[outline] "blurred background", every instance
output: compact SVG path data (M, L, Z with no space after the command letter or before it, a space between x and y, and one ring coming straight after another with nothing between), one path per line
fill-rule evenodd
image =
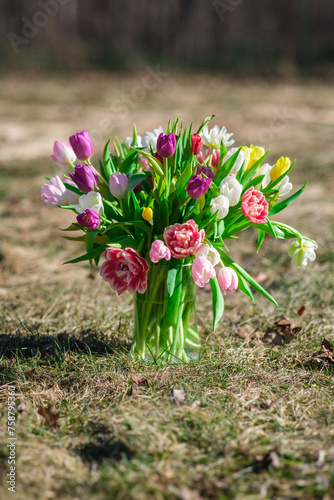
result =
M298 160L291 179L296 189L311 181L303 197L286 212L285 221L297 226L308 235L321 240L326 258L332 254L327 244L333 237L333 209L328 192L333 193L334 57L334 2L330 0L117 0L14 0L0 0L1 43L0 48L0 209L2 216L0 231L0 271L15 280L24 280L37 270L62 270L60 263L82 250L62 238L57 227L65 227L73 214L55 211L41 204L39 193L44 178L67 173L50 159L55 140L66 140L74 133L87 128L94 141L96 162L108 137L118 136L122 139L131 134L133 122L142 135L179 114L187 125L192 121L198 126L206 115L216 114L212 124L224 125L233 133L237 145L254 143L270 149L269 163L273 163L282 155ZM282 251L281 246L277 245L278 256Z

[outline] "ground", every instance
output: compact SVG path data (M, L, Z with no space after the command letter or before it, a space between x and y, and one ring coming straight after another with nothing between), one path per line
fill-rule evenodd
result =
M15 385L17 442L17 498L32 499L205 499L334 499L334 400L333 367L312 361L311 355L318 350L324 337L334 342L333 319L333 215L334 101L332 83L317 81L238 81L217 76L163 74L153 67L138 75L79 74L68 77L9 76L1 78L0 171L0 259L1 435L7 438L7 415L8 385ZM63 262L82 253L80 245L64 240L59 228L67 227L73 215L42 205L38 195L44 178L64 172L50 160L54 139L66 140L70 134L87 128L95 139L96 159L109 135L128 136L135 121L140 134L167 122L177 114L187 123L193 119L197 126L206 115L216 113L215 122L234 132L237 144L257 143L271 149L269 160L272 164L282 154L298 161L290 177L296 189L309 180L307 191L280 218L318 241L317 261L303 270L292 265L287 254L288 242L266 240L258 256L255 252L256 235L250 232L230 245L231 255L265 286L280 304L278 309L257 294L255 308L239 293L227 295L225 314L216 331L211 333L210 290L199 291L198 318L204 348L198 363L158 367L148 362L134 362L129 356L133 324L131 295L117 296L97 274L92 275L86 265L61 266ZM288 345L274 346L246 333L260 335L285 314L303 328ZM6 482L8 451L5 438L0 448L1 498L10 498ZM37 410L50 404L55 426L47 426ZM176 406L169 397L174 389L185 390L184 403ZM303 316L297 316L301 306L306 306Z

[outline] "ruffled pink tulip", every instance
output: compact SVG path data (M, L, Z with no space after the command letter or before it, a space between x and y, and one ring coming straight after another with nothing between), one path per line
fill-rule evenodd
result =
M219 272L218 277L218 283L223 294L224 295L226 295L226 291L229 290L236 290L238 286L238 277L236 273L233 268L227 267L222 267Z
M132 293L137 292L142 294L146 291L147 285L147 273L149 269L148 263L132 248L126 248L125 250L113 247L106 248L105 255L106 260L101 267L100 274L105 281L109 282L112 289L113 289L120 295L127 290Z
M207 258L202 256L203 257L198 257L194 259L191 270L192 276L197 286L202 287L207 283L208 283L210 279L215 278L216 274L215 270L212 264Z
M254 223L261 224L265 223L268 215L268 208L269 204L262 192L258 190L255 190L252 185L244 194L242 198L241 208L244 216Z
M66 190L65 186L59 176L56 176L50 179L49 183L44 183L41 188L41 198L43 202L50 206L56 206L63 205L63 198Z
M204 229L198 230L198 226L193 219L181 224L177 223L167 227L164 231L163 236L167 246L170 250L173 257L179 259L184 258L190 255L194 255L200 248L203 242L205 235Z
M171 253L168 247L160 240L156 240L152 243L151 248L149 254L150 258L153 263L157 263L161 260L164 259L168 261L171 259Z
M55 162L61 165L66 166L73 165L75 162L77 158L73 150L71 145L67 142L55 141L53 150L54 154L50 156Z

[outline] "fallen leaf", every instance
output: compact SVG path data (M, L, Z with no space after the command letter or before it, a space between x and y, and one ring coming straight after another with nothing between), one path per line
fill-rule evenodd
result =
M186 394L184 390L182 389L173 389L169 397L168 396L169 401L179 406L184 402Z
M324 338L321 345L321 350L313 354L310 361L315 361L319 363L329 364L330 365L334 365L334 347L332 343L330 342L325 338Z
M283 317L283 318L274 323L274 327L272 328L268 327L263 338L263 342L267 344L272 343L270 344L281 346L281 345L290 343L296 335L300 332L302 328L297 324L293 321L288 318Z
M144 375L135 374L133 377L133 380L136 385L141 386L148 386L148 381L146 376Z
M299 318L300 317L304 314L306 308L305 305L302 305L299 309L297 315L298 313Z
M50 402L46 408L42 407L38 407L38 414L41 415L44 420L44 425L51 428L58 428L59 426L58 420L60 416L59 412L58 414L52 407Z
M36 369L34 367L33 369L28 371L24 373L24 376L28 378L34 378L38 377L38 373Z

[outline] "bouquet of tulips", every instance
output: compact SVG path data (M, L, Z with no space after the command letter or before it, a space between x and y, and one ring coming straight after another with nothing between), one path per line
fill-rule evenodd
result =
M285 223L274 221L273 217L293 202L304 190L306 186L289 196L292 187L288 175L293 166L288 158L281 156L273 166L265 162L267 154L262 147L232 147L234 141L224 127L208 127L211 117L206 118L195 133L176 118L173 123L169 122L165 134L161 126L143 136L138 135L134 126L133 135L123 140L115 139L113 155L109 150L110 138L105 147L98 168L92 164L93 145L87 130L71 136L70 143L55 141L53 159L60 164L73 169L62 181L58 175L42 185L41 198L46 204L74 211L74 222L64 231L80 231L80 235L66 238L76 242L84 242L86 249L84 254L68 262L75 263L86 260L97 265L102 254L105 259L100 268L100 274L119 295L127 290L135 294L135 328L133 353L169 361L181 360L188 361L199 348L199 338L193 318L194 307L194 287L211 283L214 330L222 316L226 291L238 289L254 301L252 288L276 304L275 299L230 257L226 242L250 226L258 230L257 252L260 248L267 233L277 239L294 239L288 252L294 263L302 266L315 259L316 243Z

